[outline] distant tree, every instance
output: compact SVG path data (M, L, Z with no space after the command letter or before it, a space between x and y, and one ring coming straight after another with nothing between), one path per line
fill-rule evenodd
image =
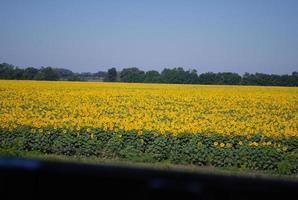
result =
M192 69L194 70L190 70L186 72L187 74L187 83L193 84L197 84L199 81L198 75L196 70Z
M121 71L120 77L121 81L126 82L144 82L145 78L145 72L135 67L131 68L126 68Z
M66 80L71 81L82 81L81 76L80 78L79 74L74 74Z
M109 82L115 82L117 78L117 73L116 68L112 68L108 69L108 71L105 76L104 81Z
M239 74L230 72L225 72L221 73L218 73L217 76L219 80L218 80L219 82L215 84L221 84L232 85L236 85L240 84L241 80L241 76Z
M98 78L105 78L107 74L108 73L103 71L99 71L93 74L93 75Z
M37 75L36 75L35 79L40 80L52 80L50 81L58 80L59 78L59 74L51 67L47 67L45 68L41 68Z
M178 68L172 68L174 69L167 68L163 69L161 73L161 79L163 83L174 83L178 84L179 83L183 83L185 79L184 76L184 69L180 67Z
M59 79L66 80L67 80L73 77L74 75L74 73L70 70L62 68L53 68L53 69L58 75Z
M3 64L0 64L0 79L15 79L14 74L14 67L15 69L14 65L9 64L5 63L1 63Z
M81 77L79 78L82 80L104 80L104 79L106 76L107 72L101 71L99 71L95 73L85 72L80 73L77 75Z
M298 86L298 77L295 78L295 72L293 72L292 75L283 75L269 74L257 73L253 74L245 73L242 78L241 83L243 85L253 85L272 86Z
M33 80L35 78L39 71L38 69L31 67L27 67L29 68L24 69L23 75L23 79L26 80Z
M93 79L93 74L89 72L83 72L79 74L80 78L83 80L88 80Z
M288 85L291 86L298 86L298 71L297 73L296 71L292 73L290 77L290 80L288 80Z
M15 67L13 73L13 79L20 80L24 79L23 78L24 69L21 69L17 67Z
M152 70L151 71L147 71L145 74L145 77L144 82L149 83L157 83L161 81L160 77L160 73L158 71Z
M200 74L199 79L199 83L204 84L221 84L232 85L236 85L240 84L241 80L241 76L239 74L230 72L223 72L219 73L207 72L208 73L204 73Z
M182 83L183 81L183 76L181 72L182 72L182 68L176 68L172 69L166 68L162 70L161 75L161 79L163 83Z
M0 79L15 79L19 80L22 79L29 80L33 79L40 80L70 80L74 81L91 80L119 81L128 82L168 83L187 84L207 84L246 85L280 86L298 86L298 72L294 71L291 75L286 74L282 75L258 73L252 74L246 72L242 77L239 74L230 72L223 72L217 73L209 72L198 75L196 70L185 70L181 67L171 69L167 68L163 69L161 73L153 70L145 72L137 68L125 68L120 73L114 68L109 69L108 72L100 71L96 73L84 72L86 73L74 73L70 70L62 68L55 68L49 67L38 69L31 67L23 69L7 63L2 63L0 66Z
M240 84L243 85L253 85L251 84L253 77L253 75L247 72L246 71L242 77Z
M170 68L165 68L161 73L161 82L167 83L184 84L194 84L198 83L198 78L197 71L195 70L190 70L186 71L181 67L177 67L179 68L168 69Z
M199 78L199 83L202 84L216 84L220 82L220 76L219 78L218 74L211 72L206 72L208 73L204 73L200 74L198 80Z

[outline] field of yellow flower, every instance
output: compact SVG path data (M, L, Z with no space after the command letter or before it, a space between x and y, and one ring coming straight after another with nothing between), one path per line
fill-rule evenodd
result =
M72 128L80 129L80 127L95 127L116 132L120 130L152 130L162 133L169 132L175 134L186 132L194 133L211 132L227 135L235 134L240 135L246 135L258 133L268 136L298 136L298 88L268 87L222 86L182 85L152 84L108 83L70 82L45 82L23 81L0 81L0 128L13 128L20 125L29 125L37 129L49 126L58 127L67 129Z
M56 153L70 155L96 155L94 156L128 158L133 154L133 159L156 161L169 160L174 163L221 166L231 166L245 168L267 170L277 170L282 173L297 173L298 166L298 87L219 86L193 85L147 84L125 83L81 82L9 81L0 80L0 149L10 148L28 151L34 150L46 153Z

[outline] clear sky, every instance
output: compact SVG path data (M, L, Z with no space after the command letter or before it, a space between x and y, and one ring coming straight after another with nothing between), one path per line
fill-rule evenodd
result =
M159 70L165 67L183 67L187 69L197 69L199 73L209 71L218 72L229 71L241 73L248 72L259 72L283 74L298 70L298 0L154 0L59 0L0 0L0 63L5 62L24 67L32 66L37 67L43 66L64 67L76 72L89 71L94 72L114 67L120 70L125 67L138 67L144 70L154 69Z

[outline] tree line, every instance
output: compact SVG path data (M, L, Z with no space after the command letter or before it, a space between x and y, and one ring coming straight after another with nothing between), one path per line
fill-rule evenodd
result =
M0 64L0 79L21 80L46 80L50 81L63 80L74 81L95 80L99 80L103 78L106 74L106 72L88 73L90 72L76 73L75 73L70 70L64 68L42 67L38 69L33 67L28 67L23 69L10 64L5 63L1 63L3 64Z
M252 85L275 86L298 86L298 72L294 72L290 75L280 75L272 74L256 73L254 74L246 73L242 76L236 73L230 72L223 72L215 73L211 72L203 73L198 75L197 70L185 70L181 67L171 69L167 68L163 69L160 74L158 71L152 70L146 72L135 67L133 68L124 68L121 72L117 73L116 69L112 68L108 70L105 81L113 82L117 81L126 82L151 83L162 83L185 84L203 84L226 85Z
M253 85L276 86L298 86L298 72L294 72L288 76L288 74L282 75L258 73L253 74L247 73L241 76L239 74L231 72L222 72L216 73L210 72L198 74L196 70L186 70L181 67L173 68L165 68L160 72L152 70L146 72L135 67L122 69L121 71L117 71L116 68L110 68L107 72L101 71L94 73L87 72L83 73L75 73L70 70L62 68L44 67L38 68L29 67L23 69L7 63L2 63L0 66L0 79L29 80L58 80L81 81L99 80L109 82L120 82L143 83L162 83L185 84L199 84L234 85Z

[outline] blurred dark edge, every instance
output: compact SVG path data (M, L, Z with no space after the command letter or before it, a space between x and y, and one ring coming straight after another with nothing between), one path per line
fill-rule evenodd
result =
M46 161L9 157L0 157L0 199L12 199L16 197L35 199L64 197L76 198L80 197L96 199L108 198L108 199L117 197L135 199L177 198L188 199L257 199L261 198L286 199L292 197L297 197L298 191L298 182L290 180L261 178L244 177L227 175L219 175L200 173L194 173L168 170L146 169L112 165L99 165L65 162Z

